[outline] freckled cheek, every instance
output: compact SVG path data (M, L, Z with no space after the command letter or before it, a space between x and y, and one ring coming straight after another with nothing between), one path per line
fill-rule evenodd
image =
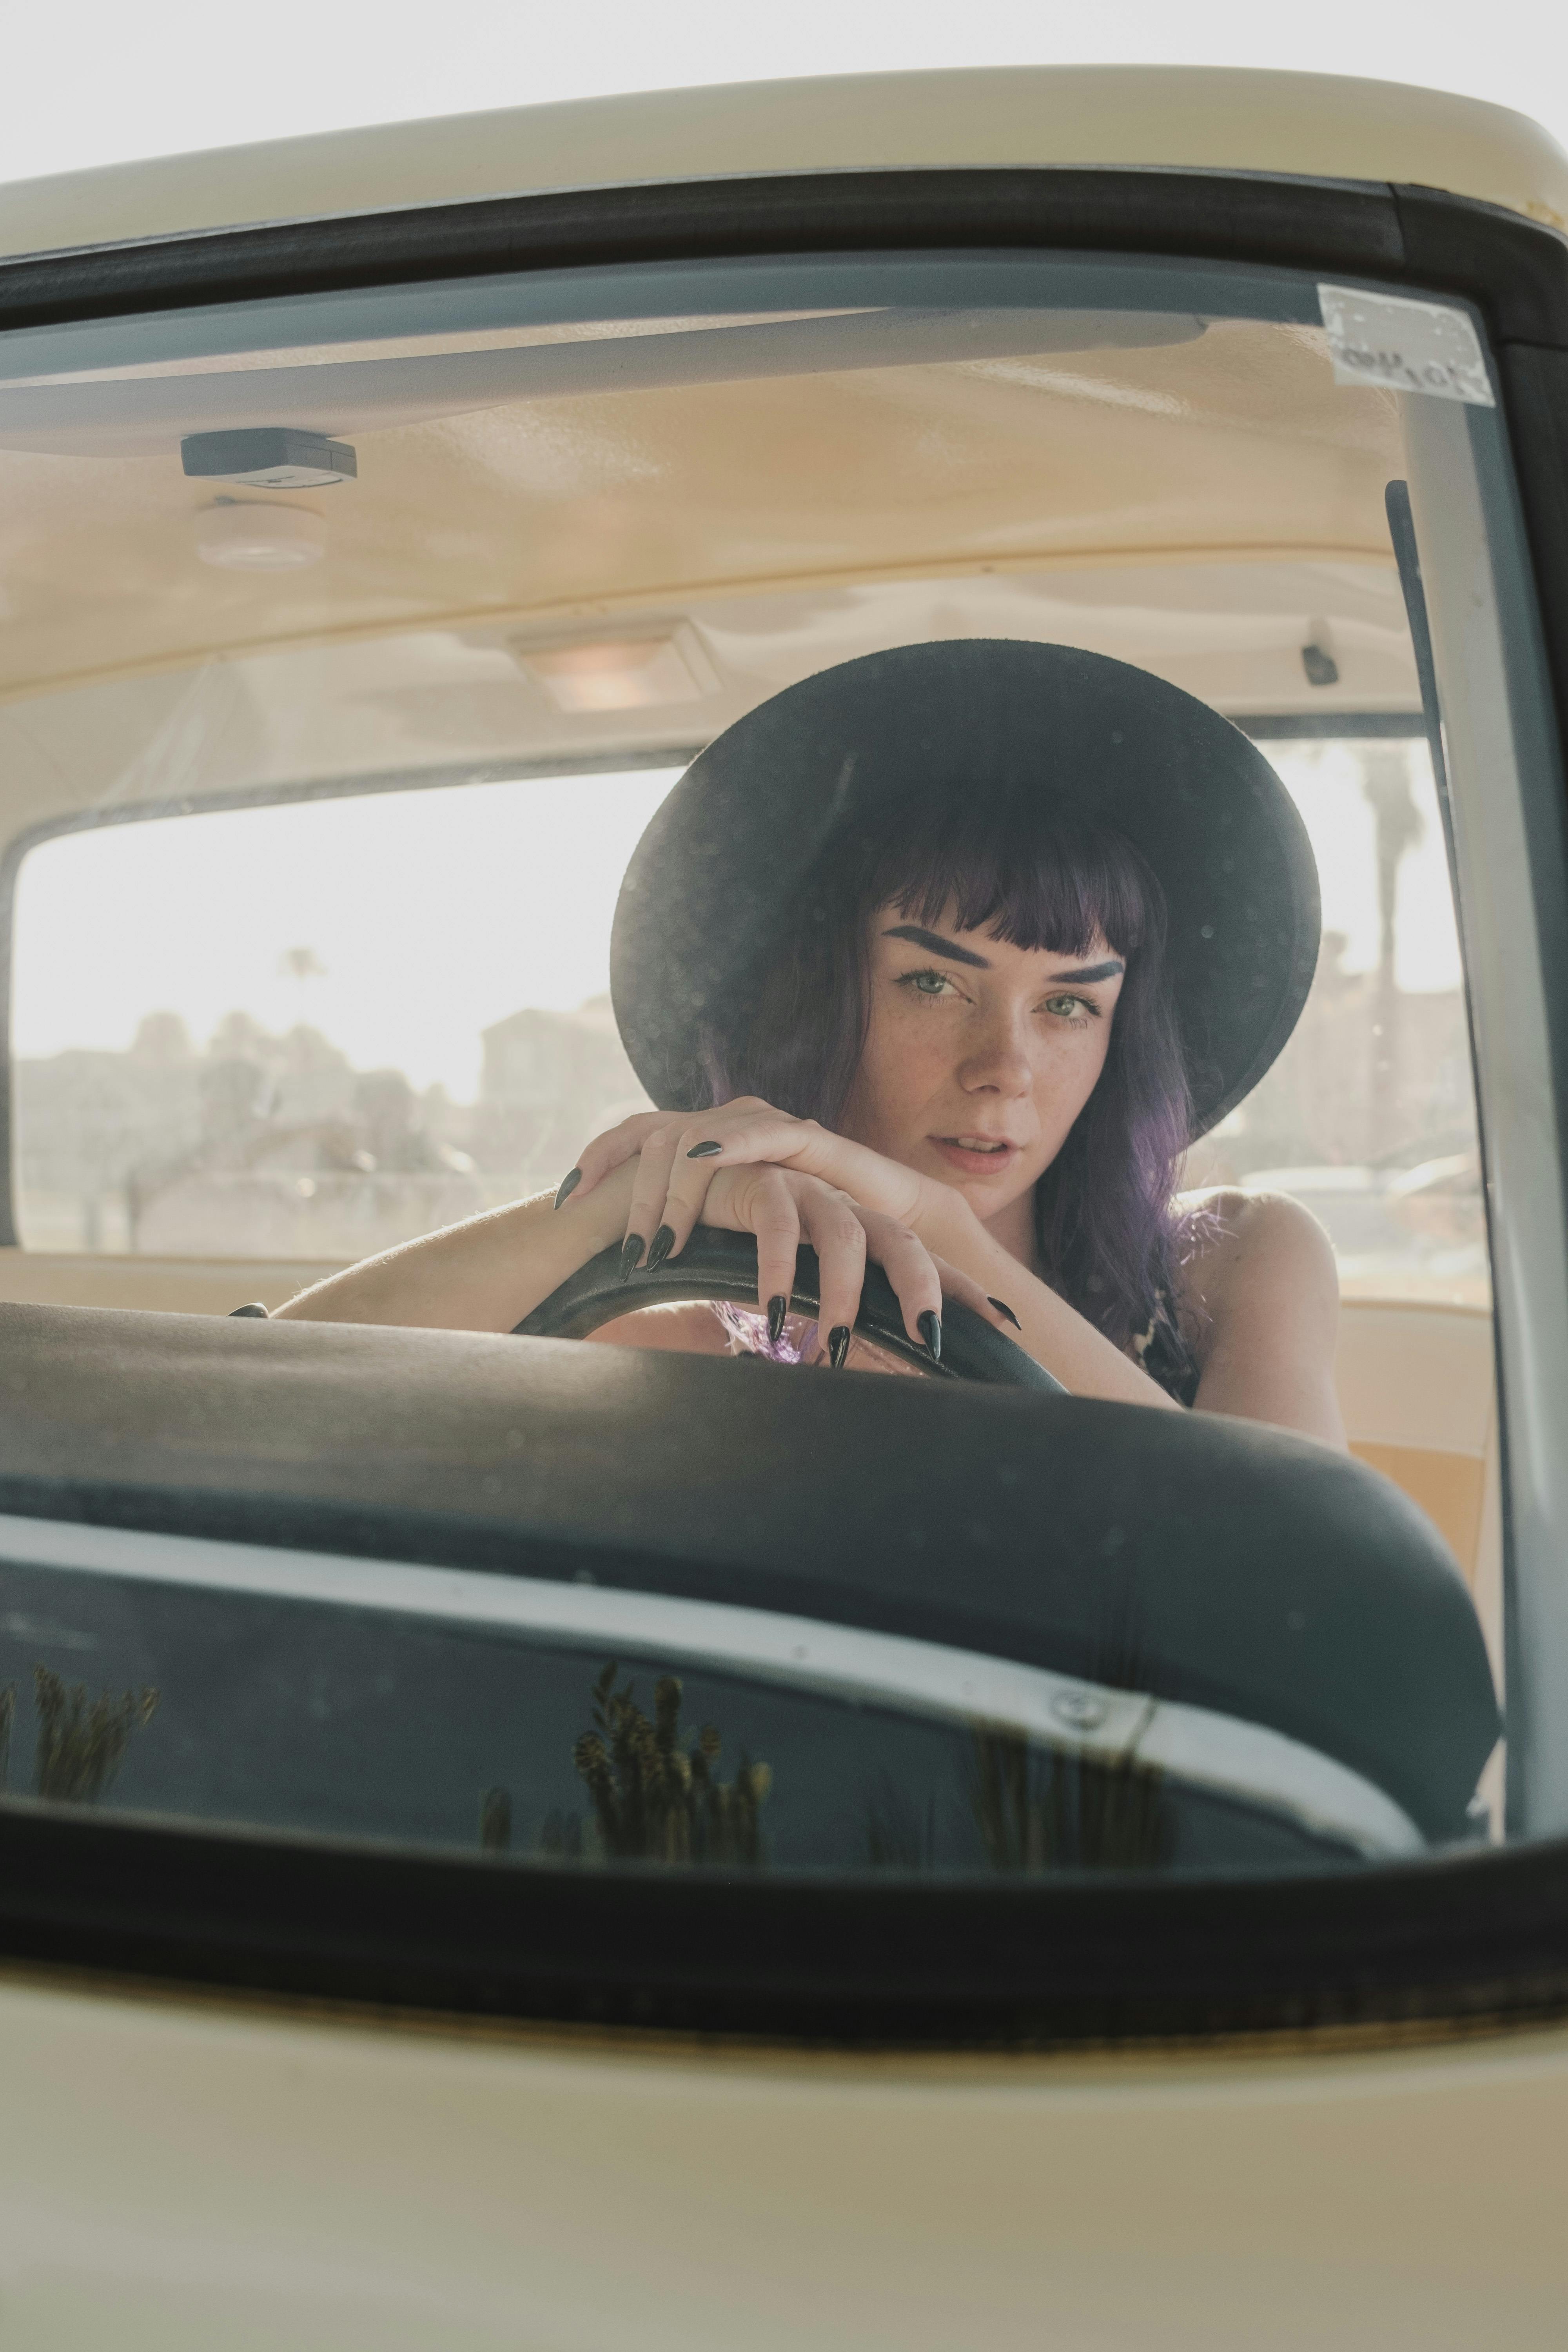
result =
M905 1130L923 1130L922 1108L951 1076L953 1059L952 1042L933 1034L935 1024L920 1017L922 1007L900 1018L901 1008L874 1016L855 1088L855 1105L860 1127L872 1126L889 1141Z
M1110 1039L1097 1030L1087 1034L1074 1031L1054 1041L1037 1068L1034 1094L1042 1132L1059 1143L1089 1100L1103 1067Z

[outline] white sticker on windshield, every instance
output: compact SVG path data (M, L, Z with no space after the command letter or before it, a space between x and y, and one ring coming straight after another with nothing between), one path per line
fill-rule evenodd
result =
M1317 289L1337 383L1367 383L1489 407L1496 406L1481 350L1472 321L1464 312L1445 305L1321 284Z

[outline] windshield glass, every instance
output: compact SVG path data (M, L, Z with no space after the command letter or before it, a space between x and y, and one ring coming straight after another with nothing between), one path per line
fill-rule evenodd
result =
M1521 912L1527 629L1505 663L1497 616L1518 563L1500 428L1471 314L1273 271L976 255L551 271L24 331L0 344L0 725L11 932L12 1355L24 1367L5 1473L0 1667L12 1799L502 1854L527 1865L956 1874L1349 1868L1509 1834L1555 1818L1551 1738L1530 1780L1517 1663L1541 1529L1506 1509L1497 1346L1562 1349L1552 1307L1530 1335L1510 1301L1555 1299L1554 1173L1508 1076L1542 1032L1534 914ZM1509 1403L1556 1376L1519 1356Z

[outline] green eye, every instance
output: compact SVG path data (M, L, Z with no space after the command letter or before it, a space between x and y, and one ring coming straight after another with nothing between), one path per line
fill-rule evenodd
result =
M933 971L923 971L910 975L910 982L916 992L933 997L942 992L948 984L944 975Z
M1060 994L1046 1000L1046 1011L1060 1017L1071 1018L1090 1009L1080 998L1070 994Z

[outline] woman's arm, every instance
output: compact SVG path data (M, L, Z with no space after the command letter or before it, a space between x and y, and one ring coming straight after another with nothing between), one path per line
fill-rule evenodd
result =
M1345 1450L1346 1442L1334 1377L1339 1298L1336 1264L1329 1239L1309 1211L1286 1195L1252 1195L1229 1191L1204 1196L1217 1223L1215 1237L1183 1273L1182 1303L1202 1333L1195 1411L1268 1423ZM1178 1407L1153 1381L997 1244L956 1193L949 1195L955 1207L929 1206L911 1222L927 1246L995 1293L1005 1280L1031 1353L1077 1394Z
M1339 1302L1337 1268L1329 1238L1309 1211L1289 1196L1224 1191L1200 1196L1217 1222L1215 1239L1183 1272L1184 1303L1204 1331L1196 1410L1258 1420L1310 1436L1344 1451L1346 1441L1334 1378Z
M508 1332L573 1274L625 1233L636 1164L618 1169L586 1198L554 1212L550 1193L489 1212L405 1244L326 1278L277 1310L280 1318Z
M1005 1299L1020 1326L1014 1338L1073 1394L1174 1411L1183 1410L1146 1372L994 1238L956 1190L940 1183L926 1187L909 1225L932 1254L973 1280L990 1297Z
M488 1213L357 1265L302 1293L279 1312L287 1318L509 1332L588 1259L610 1245L621 1245L624 1275L645 1257L646 1235L633 1246L625 1241L637 1169L635 1161L618 1169L581 1202L567 1197L559 1210L547 1195ZM952 1295L1001 1327L1005 1319L963 1272L939 1264L900 1222L853 1202L818 1179L766 1164L722 1171L703 1202L704 1223L756 1236L760 1307L782 1318L787 1309L800 1244L809 1241L821 1265L820 1318L830 1362L839 1365L848 1346L868 1258L881 1265L900 1300L908 1334L938 1352L944 1295ZM712 1318L671 1318L629 1328L621 1318L605 1336L640 1346L679 1346L696 1331L704 1351L721 1336Z

